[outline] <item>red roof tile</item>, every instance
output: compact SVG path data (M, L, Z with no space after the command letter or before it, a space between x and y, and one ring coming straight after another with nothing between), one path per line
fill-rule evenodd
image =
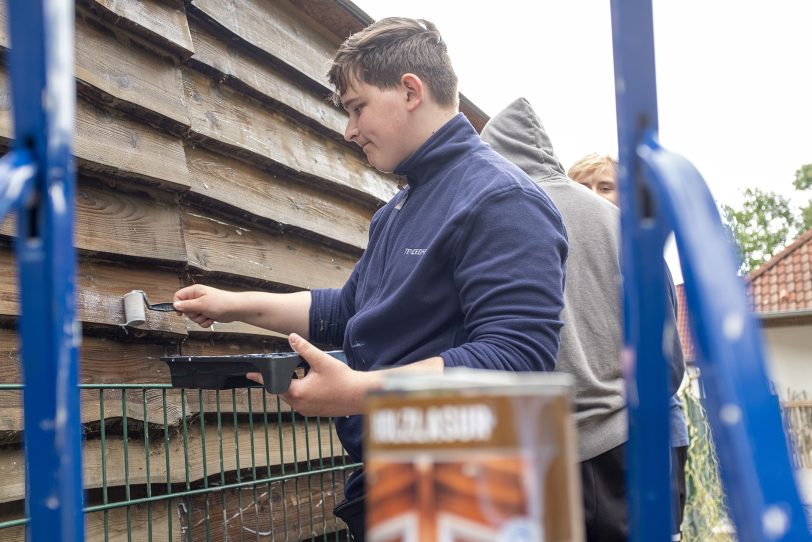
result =
M686 362L690 362L695 361L695 355L694 346L689 325L689 319L685 294L684 283L676 285L678 315L677 324L679 334L682 345L684 358Z
M803 233L783 250L750 274L748 277L754 310L758 312L788 312L812 309L812 239L812 228Z
M753 272L748 277L748 289L754 311L758 313L771 312L790 312L806 310L812 310L812 229L809 229L796 238L792 243ZM691 335L685 295L684 284L676 285L678 306L678 329L686 362L695 360L695 349Z

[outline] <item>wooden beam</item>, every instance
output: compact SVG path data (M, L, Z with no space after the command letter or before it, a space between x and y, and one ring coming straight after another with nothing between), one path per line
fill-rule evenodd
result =
M99 423L102 419L112 420L119 426L123 425L121 413L126 413L129 425L141 429L144 416L144 400L147 404L147 418L151 432L162 431L163 414L166 410L168 426L176 427L185 420L196 419L200 413L216 413L219 407L220 415L231 417L252 412L259 420L263 420L263 407L268 406L267 418L272 424L277 421L277 396L268 394L261 388L245 388L230 390L187 390L176 388L163 390L147 384L141 389L82 389L80 393L82 422L88 431L98 431ZM18 390L2 390L0 394L0 445L22 442L22 392ZM279 413L290 412L289 406L280 400ZM100 396L104 396L104 404L102 409ZM153 367L161 367L160 362L155 362ZM157 373L155 379L163 377Z
M201 413L252 414L259 420L265 417L276 423L278 412L290 413L288 405L260 388L243 388L231 390L163 389L154 386L171 384L170 367L159 359L163 356L183 354L190 355L232 355L277 352L281 344L260 338L253 340L244 337L239 343L229 340L188 340L181 346L170 344L156 344L148 337L137 342L127 342L110 338L85 336L79 351L80 381L83 385L144 384L143 389L84 389L80 391L82 421L90 432L97 431L98 421L105 419L121 420L124 416L136 422L143 422L145 401L147 410L146 417L152 431L160 431L166 414L166 423L172 427L184 424ZM22 390L2 390L0 394L0 442L20 442L22 427ZM22 371L18 337L14 330L0 327L0 384L21 384Z
M183 286L176 271L152 265L102 262L87 258L80 258L77 275L77 318L86 327L108 326L114 328L108 331L124 338L142 337L148 334L157 334L176 342L185 339L187 332L187 322L179 313L146 311L146 320L144 324L126 329L120 327L125 323L123 307L123 297L127 292L137 289L146 291L152 302L171 300L175 291ZM10 247L0 247L0 275L7 278L0 282L0 320L15 322L19 315L16 269Z
M361 30L375 21L356 5L347 1L325 0L287 0L294 6L313 20L327 29L334 38L334 49L338 47L348 36Z
M74 149L79 172L96 173L138 180L148 185L159 186L171 191L186 191L189 186L188 173L181 139L156 130L142 123L100 106L91 104L84 99L77 100ZM11 109L0 109L0 142L8 146L13 134ZM11 96L8 75L5 70L0 70L0 94Z
M76 192L75 246L80 250L92 253L153 259L173 264L185 262L186 257L181 228L178 204L162 201L159 193L150 191L134 192L112 188L106 184L90 178L80 177ZM16 220L5 220L0 228L0 237L8 238L16 235Z
M182 58L188 58L193 54L194 50L190 34L184 5L182 0L79 0L78 4L92 10L117 26L144 37L148 41L161 46L169 52Z
M172 59L155 53L133 42L120 32L116 33L91 17L80 11L77 15L75 40L76 48L75 74L82 92L99 100L154 122L160 122L164 117L172 122L171 128L178 132L184 132L190 125L183 101L182 78L179 67Z
M315 473L296 480L278 481L237 489L217 491L207 494L163 500L87 514L85 531L87 540L105 540L109 542L128 542L146 540L161 542L192 540L228 541L235 540L301 540L342 531L346 525L332 514L333 506L343 498L344 481L340 474ZM0 539L9 542L25 542L25 526L0 529ZM2 513L0 521L17 520L21 515ZM93 506L101 503L92 501L86 504Z
M295 80L275 67L242 41L227 40L226 37L212 29L213 25L205 22L198 17L190 17L190 30L196 52L188 64L210 75L219 74L227 83L260 99L271 99L292 116L297 116L312 127L320 130L342 143L348 116L343 110L331 105L326 98L330 93L326 90L316 91L303 87L300 82Z
M344 523L332 514L333 507L343 499L343 478L341 474L320 474L304 475L302 479L263 485L239 490L229 490L223 493L189 499L187 508L178 509L179 521L193 540L206 540L208 534L213 542L246 539L304 540L346 529Z
M183 103L182 79L177 63L168 57L151 52L140 44L133 44L130 39L88 16L87 12L78 9L75 27L75 62L74 71L80 90L102 102L138 112L147 120L160 122L161 118L169 119L177 131L185 131L182 127L188 128L189 122ZM84 4L96 6L101 2L121 11L143 13L155 8L154 1L139 2L135 11L136 3L106 0L84 0ZM7 6L4 1L0 6L0 49L7 50L9 46ZM163 11L177 11L164 6ZM115 22L107 18L110 25L115 26Z
M184 197L210 208L218 205L230 208L232 215L246 212L258 218L268 220L284 230L291 230L305 237L310 237L328 244L337 244L358 258L367 245L369 224L373 213L372 208L284 176L278 176L238 160L214 153L203 148L186 146L187 167L190 173L191 189Z
M306 76L315 83L326 88L326 67L335 50L335 44L310 26L307 18L296 17L295 12L283 2L265 2L261 0L240 0L239 9L234 9L231 3L218 0L193 0L188 4L190 12L196 11L222 26L224 30L277 59L294 71Z
M216 422L207 422L201 431L200 418L184 430L180 428L170 428L167 440L163 434L149 439L148 448L143 434L130 434L125 447L122 435L107 434L103 442L99 438L86 439L83 444L84 489L136 486L149 483L166 488L166 483L202 485L204 479L221 475L230 479L237 470L274 467L287 464L286 473L295 473L293 463L312 461L325 466L340 465L343 451L332 426L323 422L319 427L312 420L306 427L301 417L297 422L269 423L267 438L263 426L255 424L252 434L247 422L241 422L235 429L233 420L224 418L219 431ZM0 447L0 502L10 502L25 498L25 455L20 447Z
M77 103L76 134L74 149L79 170L142 180L149 184L180 192L188 190L189 182L182 142L180 138L161 132L128 117L80 99Z
M182 223L189 265L211 274L234 275L253 278L301 289L320 287L341 287L349 276L355 264L355 258L324 246L289 235L273 234L252 226L247 228L244 223L237 224L229 220L216 218L210 214L191 208L185 208L182 215Z
M128 192L121 189L115 190L103 183L83 179L77 192L76 248L99 253L108 253L120 256L132 256L174 263L185 262L186 256L177 203L163 200L159 194L146 190L139 192Z
M184 85L192 129L190 136L211 146L218 145L228 153L237 153L254 162L283 168L292 174L360 199L376 203L388 201L397 191L397 182L393 176L379 173L355 152L336 142L244 95L192 69L183 69Z

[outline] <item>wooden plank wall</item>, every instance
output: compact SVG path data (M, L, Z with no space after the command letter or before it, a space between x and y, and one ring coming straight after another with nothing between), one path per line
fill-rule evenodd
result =
M255 289L284 292L342 285L365 247L369 220L376 209L397 191L397 179L371 169L360 150L342 140L346 114L329 103L324 68L341 39L371 22L345 4L318 0L77 0L75 67L78 94L75 149L78 171L75 244L78 250L78 317L82 324L81 383L166 385L171 380L161 355L271 352L288 349L280 335L242 324L218 324L215 332L202 329L176 313L148 312L146 323L136 328L125 328L121 296L133 289L145 289L152 302L167 301L180 286L201 282L232 290ZM239 482L272 474L300 472L303 476L258 487L248 486L88 514L88 539L179 539L186 536L232 540L244 533L271 533L278 539L304 539L342 529L332 515L333 501L341 498L344 476L341 470L309 474L313 468L343 464L342 452L329 420L305 422L259 390L207 391L158 389L84 389L81 394L87 505ZM0 390L0 521L22 517L25 491L20 389ZM20 355L16 330L19 308L12 248L16 225L10 216L0 227L0 341L0 384L21 384ZM5 2L0 7L0 148L8 148L13 131L5 52L10 47ZM24 526L0 531L2 540L23 539Z

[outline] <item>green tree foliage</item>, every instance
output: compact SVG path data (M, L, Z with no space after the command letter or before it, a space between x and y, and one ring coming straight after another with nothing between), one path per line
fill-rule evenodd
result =
M793 238L802 222L792 209L789 199L774 192L753 188L749 188L744 191L744 201L741 209L735 209L727 205L722 206L724 221L730 229L737 243L742 261L740 269L741 274L747 274L766 261Z
M812 188L812 164L806 164L796 171L796 177L793 184L796 190L803 191Z
M796 190L802 191L812 189L812 164L806 164L796 171L796 176L793 184ZM812 227L812 199L807 204L807 205L801 208L801 217L800 215L801 225L800 230L804 231Z
M801 215L800 219L801 221L801 225L800 230L805 231L812 227L812 200L805 206L801 210Z
M812 199L804 206L793 208L789 199L774 192L749 187L744 193L744 203L739 210L727 205L722 205L723 219L736 242L742 261L739 272L745 274L751 272L792 241L796 236L812 227ZM796 171L793 186L799 192L812 190L812 164L805 164Z

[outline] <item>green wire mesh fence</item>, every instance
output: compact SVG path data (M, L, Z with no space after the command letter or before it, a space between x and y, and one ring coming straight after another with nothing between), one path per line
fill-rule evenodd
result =
M347 540L345 525L331 514L334 504L342 498L345 478L360 465L351 463L336 437L333 419L305 417L293 413L277 396L266 394L262 389L208 390L173 389L170 385L107 384L81 386L85 434L83 446L87 540L113 541L230 541ZM0 472L5 471L0 497L0 540L25 540L24 475L22 444L17 441L0 446ZM23 393L21 384L0 385L0 391Z
M266 394L262 389L208 390L175 389L171 385L106 384L80 386L83 406L86 533L88 540L121 541L250 541L347 540L345 525L331 514L334 504L342 498L344 483L350 472L361 465L352 463L339 443L332 418L306 418L292 412L277 396ZM717 467L717 460L704 410L690 386L682 393L689 421L690 443L687 473L688 495L683 529L684 541L735 541L727 515ZM15 439L0 435L0 541L25 541L25 466L19 432ZM812 468L809 423L812 418L812 402L806 400L787 403L784 410L788 433L796 451L796 467ZM16 394L21 405L22 384L0 384L3 402L9 403L8 394Z
M686 469L686 504L682 526L683 540L690 542L727 542L735 540L732 525L728 516L718 468L718 460L711 434L711 429L704 410L697 395L693 392L691 383L680 393L685 405L690 439Z
M686 469L687 499L684 518L682 526L683 540L690 542L731 542L737 540L733 526L729 519L718 469L718 461L707 417L694 386L692 382L680 393L686 408L688 421L690 442ZM785 431L791 446L793 464L800 474L806 471L808 477L812 471L812 401L806 400L805 396L787 401L782 404ZM812 509L808 509L808 520L812 526ZM692 376L691 381L696 380L697 376Z

